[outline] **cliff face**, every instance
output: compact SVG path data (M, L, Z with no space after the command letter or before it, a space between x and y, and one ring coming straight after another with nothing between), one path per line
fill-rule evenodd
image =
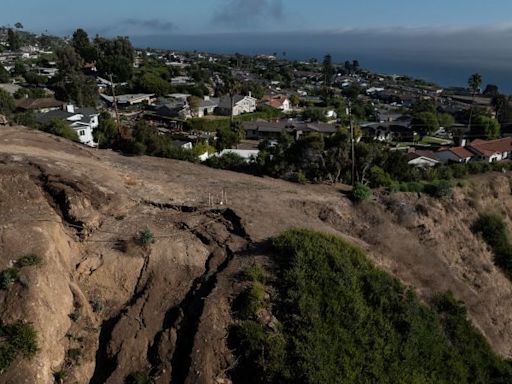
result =
M256 260L269 264L267 240L288 228L307 227L337 234L365 248L376 263L416 289L425 300L436 292L449 290L466 303L471 319L499 354L512 357L512 314L509 310L512 297L512 285L492 263L492 256L483 242L471 232L470 227L482 211L499 211L512 218L512 200L508 175L495 174L473 179L456 190L452 199L443 202L414 194L378 195L375 201L354 206L339 189L327 186L301 186L281 181L215 170L197 165L163 159L123 157L109 151L90 150L42 133L15 127L0 130L0 271L10 268L25 254L38 255L43 261L37 265L20 268L21 279L6 290L0 290L0 316L3 323L31 322L37 331L40 350L32 360L18 359L0 377L5 383L54 383L53 373L65 372L67 383L121 383L133 372L146 372L158 383L228 383L228 370L235 363L225 343L232 299L239 291L238 273ZM153 235L152 241L138 241L139 233L148 230Z

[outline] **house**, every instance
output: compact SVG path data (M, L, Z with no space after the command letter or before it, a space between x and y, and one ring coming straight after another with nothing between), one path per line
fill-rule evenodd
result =
M36 115L36 120L40 123L46 123L55 118L65 120L68 124L77 134L78 138L81 143L91 147L95 147L98 145L94 141L93 134L93 130L99 126L99 113L93 108L84 108L78 109L71 105L67 105L64 110L54 110Z
M193 149L193 145L192 142L189 141L175 140L171 142L173 145L182 149L191 150Z
M307 122L290 119L280 119L282 120L270 121L260 120L245 122L243 123L243 127L247 139L252 139L257 140L277 138L284 131L295 136L297 139L304 134L313 133L319 133L323 135L329 136L337 132L338 128L336 125L319 122Z
M256 102L258 101L249 94L248 96L240 95L235 95L232 97L228 95L224 96L220 98L219 104L215 111L220 115L235 116L242 115L240 114L254 112L256 109Z
M461 163L466 163L470 161L476 155L464 147L451 147L453 148L444 149L440 150L435 153L436 157L440 159L444 163L450 162Z
M154 99L154 94L127 94L121 95L116 96L117 106L124 108L136 105L149 105L153 103ZM101 94L101 98L105 101L110 105L114 105L114 97L109 95Z
M24 111L32 111L38 113L46 113L48 112L62 109L65 103L57 100L53 98L42 98L38 99L24 98L23 99L17 100L15 104L17 110Z
M480 160L486 161L491 163L501 161L507 159L511 159L512 155L512 137L509 137L500 139L487 141L478 139L473 141L469 144L468 149L475 154L475 159Z
M406 155L408 160L408 164L417 167L425 168L426 167L431 167L435 166L440 163L440 162L435 153L431 151L417 150L413 148Z
M163 101L157 105L152 107L151 109L156 115L166 117L173 117L186 118L190 117L190 108L187 100L178 99L171 99Z
M288 97L284 95L276 95L274 96L267 96L263 97L262 101L264 105L266 105L272 108L280 110L286 113L286 112L290 112L292 109L292 105Z
M193 110L191 110L192 116L195 117L201 118L208 115L214 114L215 111L219 105L219 98L212 98L209 96L205 96L204 98L200 100L197 106L198 107Z

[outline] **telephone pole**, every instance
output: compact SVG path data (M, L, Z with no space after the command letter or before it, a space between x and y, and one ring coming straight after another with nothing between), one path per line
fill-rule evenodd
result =
M112 88L113 102L115 111L117 127L118 133L120 137L123 137L121 130L120 118L117 103L117 99L115 91L115 87L112 74L110 74L111 90Z
M353 188L355 185L355 177L356 171L355 156L354 129L352 117L351 100L349 100L348 104L347 113L349 117L350 132L351 152L352 168L351 175L351 180Z

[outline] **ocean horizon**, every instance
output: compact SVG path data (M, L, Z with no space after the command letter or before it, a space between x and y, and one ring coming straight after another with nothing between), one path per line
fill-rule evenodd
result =
M306 60L312 58L320 60L328 53L332 56L334 62L342 63L346 60L358 59L362 67L376 73L404 75L432 82L442 87L465 86L470 75L478 71L483 77L483 88L487 84L496 84L502 93L512 94L512 51L501 39L497 41L492 34L478 34L473 31L474 35L469 31L461 31L447 35L417 32L404 34L396 31L350 31L335 33L282 33L252 34L248 33L232 34L133 36L131 40L137 48L155 48L182 51L201 51L222 54L230 54L237 53L251 55L275 53L290 60Z

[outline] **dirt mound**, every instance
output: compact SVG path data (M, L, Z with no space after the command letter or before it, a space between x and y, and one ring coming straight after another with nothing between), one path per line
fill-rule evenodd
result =
M0 290L1 322L10 323L20 320L32 323L37 330L40 350L33 360L18 359L0 378L5 383L54 383L54 375L72 383L121 383L131 374L138 372L151 377L157 383L229 383L228 371L236 363L226 344L227 329L231 321L231 300L243 289L238 277L241 271L256 260L271 265L266 250L268 239L289 228L307 227L340 235L366 249L375 262L413 287L426 299L436 292L450 290L467 305L472 320L499 353L512 357L512 315L509 310L512 293L512 285L492 263L492 256L483 242L471 232L470 227L480 212L487 210L499 211L512 218L512 202L508 175L495 174L473 180L464 187L457 189L453 198L444 202L413 194L378 195L375 201L354 206L338 188L330 186L301 186L267 178L258 178L165 159L124 157L109 151L91 150L39 132L14 127L0 130L0 271L10 268L24 255L32 254L41 257L41 264L20 268L21 278L6 290Z

